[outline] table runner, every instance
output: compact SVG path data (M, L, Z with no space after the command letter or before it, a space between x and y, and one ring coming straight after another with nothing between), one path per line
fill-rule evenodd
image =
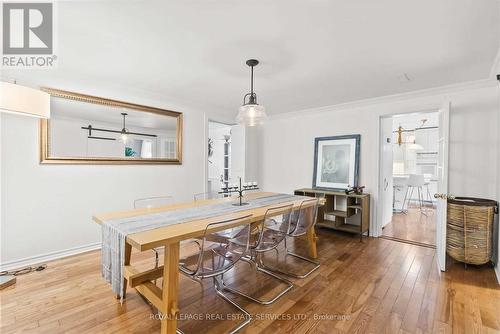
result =
M170 225L185 223L199 219L214 217L261 207L288 202L301 198L308 199L308 197L284 194L276 194L258 198L246 200L249 204L242 206L233 206L236 201L228 201L220 203L202 205L197 207L183 208L131 217L113 219L105 221L101 224L102 233L101 264L101 270L102 276L107 282L111 284L113 292L120 295L120 298L123 302L123 288L125 245L126 235L163 227Z

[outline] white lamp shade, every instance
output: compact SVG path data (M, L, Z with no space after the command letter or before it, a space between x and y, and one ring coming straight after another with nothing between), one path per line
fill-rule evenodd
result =
M50 118L50 95L39 90L15 84L0 82L0 111L3 112L13 113L42 118Z
M254 126L262 124L267 117L267 115L263 106L256 104L245 104L239 108L239 112L236 118L236 121L241 124L248 126Z

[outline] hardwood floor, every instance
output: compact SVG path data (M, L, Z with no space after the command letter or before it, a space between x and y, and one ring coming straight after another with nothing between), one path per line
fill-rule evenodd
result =
M436 224L435 220L436 214L436 210L432 208L427 208L427 216L421 213L419 208L414 208L410 207L407 214L401 213L395 213L393 216L392 221L383 228L383 235L387 237L419 243L432 246L435 246L436 242Z
M322 266L307 279L293 281L297 286L275 304L266 307L229 295L253 315L254 319L242 333L490 333L500 333L500 289L492 269L488 266L478 267L471 266L466 270L458 263L450 264L446 274L438 271L433 249L383 239L367 238L361 244L357 238L319 229L318 251ZM100 252L92 252L51 262L46 270L19 277L16 285L1 291L1 333L33 332L38 333L159 333L160 322L154 319L154 310L143 301L134 289L129 289L126 300L122 306L114 297L109 286L100 278ZM239 320L225 320L238 314L228 303L215 296L211 280L205 280L203 290L199 284L180 276L181 317L191 319L180 321L180 327L187 333L217 333L227 331ZM274 282L254 274L246 263L239 263L236 271L231 271L227 276L228 282L265 295L279 287ZM149 268L154 264L150 253L143 254L133 253L132 261ZM271 266L276 256L272 254L267 260ZM289 263L297 269L306 269L294 263ZM207 320L204 314L209 314L212 318ZM303 249L297 245L298 252Z

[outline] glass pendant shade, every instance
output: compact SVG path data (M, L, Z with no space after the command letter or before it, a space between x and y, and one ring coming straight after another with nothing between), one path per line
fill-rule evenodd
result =
M126 127L126 116L129 114L125 113L121 113L121 114L123 118L123 127L121 131L121 139L124 144L127 144L128 138L128 131Z
M263 106L256 104L245 104L239 108L239 112L236 118L237 122L243 125L250 126L254 126L261 125L267 117L267 115Z
M121 137L122 142L125 144L127 144L128 138L128 136L126 132L122 132Z

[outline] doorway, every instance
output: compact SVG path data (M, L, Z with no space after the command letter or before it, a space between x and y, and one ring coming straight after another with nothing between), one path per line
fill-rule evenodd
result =
M437 193L438 177L439 131L439 111L385 116L381 121L382 129L384 133L382 164L381 163L384 189L382 227L382 237L395 240L433 248L436 248L436 209L437 201L433 195Z
M240 176L244 181L245 175L245 128L240 125L230 124L209 120L208 125L207 179L206 188L208 192L220 191L223 186L227 186L237 182Z

